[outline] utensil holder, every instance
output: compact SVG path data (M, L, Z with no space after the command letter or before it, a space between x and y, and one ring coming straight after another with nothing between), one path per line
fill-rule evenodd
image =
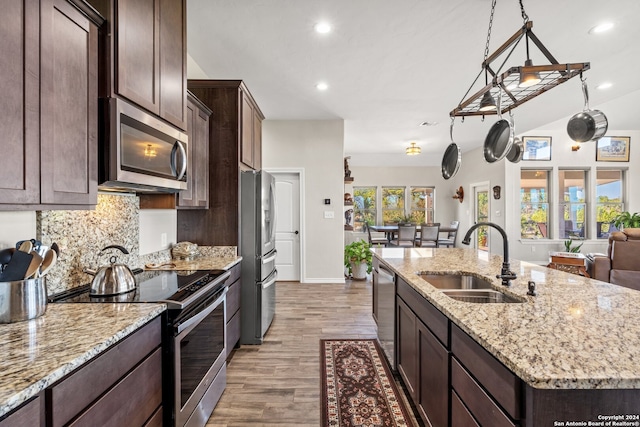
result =
M34 279L6 282L0 282L0 324L13 323L33 319L43 315L45 313L47 304L47 293L44 276Z

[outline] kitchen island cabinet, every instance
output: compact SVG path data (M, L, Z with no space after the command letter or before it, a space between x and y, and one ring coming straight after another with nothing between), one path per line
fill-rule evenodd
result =
M512 261L511 267L519 277L506 289L495 276L502 264L502 257L465 249L410 249L374 248L374 255L397 275L397 316L406 318L397 322L399 372L426 425L464 425L527 426L554 425L554 421L599 422L602 415L617 416L635 422L640 414L640 366L637 362L637 350L640 346L640 328L635 320L640 297L637 291L519 261ZM458 301L448 297L415 273L446 274L462 273L486 278L495 289L516 298L520 303L473 303ZM531 279L537 283L537 296L527 296L527 284ZM434 321L433 314L446 322ZM413 357L402 352L415 351ZM420 401L423 396L432 401Z
M3 59L0 68L0 91L3 95L0 104L0 127L3 131L2 143L3 165L0 175L0 210L89 209L97 204L98 56L99 28L105 20L81 0L11 0L3 3L2 25L0 25L0 53Z

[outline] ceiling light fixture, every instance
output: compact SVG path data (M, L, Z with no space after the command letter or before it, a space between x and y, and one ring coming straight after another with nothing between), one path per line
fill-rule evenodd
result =
M486 91L488 92L485 92L480 103L478 111L479 110L484 112L489 111L495 111L497 107L496 106L496 102L492 95L491 96L490 91Z
M330 24L325 22L320 22L316 24L315 24L314 28L316 32L321 34L325 34L330 32L332 28Z
M458 105L449 113L451 117L480 116L506 113L518 106L559 85L589 69L589 62L560 64L532 31L533 23L529 18L524 9L523 0L519 0L521 15L524 22L521 28L491 54L489 54L489 45L495 10L496 0L492 0L491 11L485 49L484 59L480 71ZM524 36L525 40L526 56L523 66L514 66L507 68L507 63ZM535 45L545 58L549 61L549 65L533 65L529 50L529 39ZM501 111L490 107L490 101L491 91L497 88L504 94L500 107ZM483 73L485 74L485 86L469 96ZM499 67L494 70L494 62Z
M322 91L326 91L328 88L328 84L324 82L320 82L316 84L316 86L317 90Z
M421 153L421 149L419 145L418 147L415 142L411 142L411 146L406 148L406 155L413 156L413 155L417 155Z
M588 32L590 34L598 34L611 30L614 26L615 25L611 22L605 22L591 28Z

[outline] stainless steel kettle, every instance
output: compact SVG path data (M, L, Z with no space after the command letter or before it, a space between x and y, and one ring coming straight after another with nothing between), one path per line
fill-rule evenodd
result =
M83 271L94 276L91 284L90 291L90 296L102 296L123 294L135 290L136 286L134 275L128 266L124 264L117 264L117 257L114 255L110 257L110 265L101 267L97 271L90 269L84 269ZM124 254L130 254L124 247L117 245L111 245L102 249L99 255L107 249L118 249Z

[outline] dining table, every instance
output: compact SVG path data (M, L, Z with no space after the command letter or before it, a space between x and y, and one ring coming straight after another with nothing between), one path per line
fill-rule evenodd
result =
M384 232L387 239L389 244L392 240L394 233L398 232L398 225L370 225L369 228L371 231L380 232ZM458 227L446 226L439 226L439 232L445 232L447 233L456 231ZM421 230L421 226L417 224L416 229L417 232Z

